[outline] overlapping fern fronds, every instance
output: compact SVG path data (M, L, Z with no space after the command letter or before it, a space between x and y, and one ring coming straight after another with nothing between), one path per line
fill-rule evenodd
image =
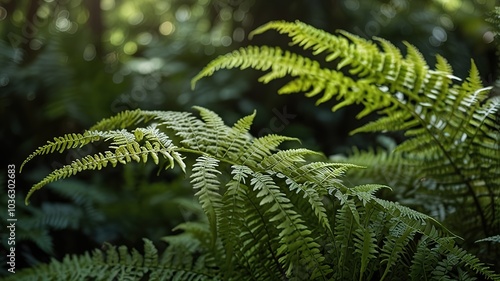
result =
M318 153L302 148L283 150L278 149L280 143L294 139L273 134L255 139L248 132L256 113L242 118L231 127L224 124L219 116L208 109L197 107L201 119L188 112L145 111L139 110L125 112L104 120L82 134L72 134L57 138L36 150L26 161L45 153L60 152L97 141L105 142L108 150L83 157L53 172L40 182L34 185L29 195L49 183L88 170L99 170L109 165L152 161L157 165L172 169L175 165L188 172L206 218L206 222L187 222L177 227L184 233L164 238L169 244L163 259L158 259L154 248L147 243L144 255L133 251L131 255L124 249L112 250L105 259L101 254L66 259L61 263L55 261L26 272L26 276L41 275L45 272L58 272L65 278L70 274L77 279L112 276L141 280L170 280L175 277L184 280L224 279L231 280L336 280L373 278L391 280L410 278L419 279L423 276L445 276L452 279L459 273L470 278L479 275L489 280L499 277L482 263L456 246L452 235L433 218L403 206L374 197L374 192L387 186L369 184L346 188L341 177L346 171L360 167L352 164L309 161L307 157ZM437 272L432 268L414 264L413 259L437 251L435 261L444 263L453 258L454 263ZM184 160L193 156L194 164L190 168ZM169 266L173 262L181 262L175 269Z
M219 57L207 65L192 81L193 86L200 79L220 69L251 68L267 72L259 81L266 83L287 76L293 78L278 90L278 94L303 93L308 97L319 97L317 105L334 99L341 100L331 109L335 110L353 104L361 104L364 108L357 117L376 112L380 118L353 131L352 133L402 131L408 139L396 147L397 157L392 157L371 153L357 154L354 163L361 165L373 164L373 169L358 172L354 170L353 178L365 180L389 177L397 170L405 172L394 174L399 178L386 181L396 188L413 191L420 186L419 193L433 196L433 202L426 201L430 196L419 196L412 202L432 214L440 213L449 225L453 227L470 242L500 233L500 144L500 96L489 95L492 87L483 87L477 68L472 60L469 76L463 80L453 75L453 70L444 58L438 55L434 67L429 66L417 49L406 41L406 55L391 43L381 38L375 38L370 41L344 31L331 34L300 22L274 21L256 29L252 35L274 30L289 37L292 43L310 51L313 58L321 54L327 61L336 63L336 68L328 68L319 61L277 47L261 46L248 46Z
M118 247L107 244L104 245L102 250L98 249L80 256L68 255L61 261L54 260L49 264L40 265L36 267L18 272L11 278L6 280L146 280L220 280L220 273L213 269L210 262L205 255L200 255L194 259L194 255L200 253L195 249L190 248L181 240L170 244L164 252L160 253L150 240L144 239L144 249L142 253L134 249L130 250L123 246Z

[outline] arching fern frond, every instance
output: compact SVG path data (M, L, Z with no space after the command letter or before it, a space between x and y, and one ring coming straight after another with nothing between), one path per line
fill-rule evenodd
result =
M106 141L112 140L110 147L113 151L100 152L92 155L88 155L80 159L76 159L71 163L53 171L37 184L31 188L26 198L26 204L28 204L30 196L37 190L49 183L75 175L80 172L88 170L99 170L110 165L114 167L118 164L126 164L133 161L146 163L150 156L157 165L161 157L169 162L165 168L173 168L176 162L183 170L185 165L179 153L174 150L178 149L166 138L166 135L162 135L154 141L152 137L151 128L144 131L146 132L150 131L146 138L141 145L138 141L143 141L144 133L139 128L136 135L123 130L106 132L95 132L91 131L81 135L72 135L69 137L56 138L55 142L51 142L35 152L27 159L31 159L36 155L46 153L45 151L53 151L52 147L60 147L60 151L74 147L71 145L64 145L69 138L71 143L78 143L80 147L82 143L86 143L88 139L87 135L93 135L92 141L97 140L97 136ZM151 139L153 143L146 139Z

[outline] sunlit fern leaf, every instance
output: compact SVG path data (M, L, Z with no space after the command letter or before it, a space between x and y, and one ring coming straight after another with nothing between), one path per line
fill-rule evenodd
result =
M270 170L280 172L285 172L285 170L287 174L294 172L293 170L295 163L305 163L305 156L310 155L317 155L317 153L307 149L290 149L288 150L278 151L269 156L264 158L260 165L264 170Z
M159 127L167 128L174 131L176 135L180 137L182 143L194 149L200 149L204 147L203 143L199 142L203 140L198 137L198 133L204 130L204 123L199 119L194 116L188 112L173 112L151 111L144 113L149 116L155 120L159 121Z
M55 137L53 141L49 141L46 145L40 147L34 152L26 158L19 168L21 172L26 163L33 159L35 157L40 155L52 153L55 151L62 152L67 149L82 147L87 144L100 140L110 134L97 131L87 131L83 134L68 134L64 136L60 137Z
M319 162L313 162L302 166L298 168L296 173L293 174L295 180L300 182L305 180L318 183L321 188L321 192L327 192L331 194L336 190L339 190L346 193L346 188L342 180L340 180L340 177L344 176L347 170L354 169L358 169L363 167L356 165L348 163L341 163Z
M89 131L106 131L119 129L123 129L148 121L147 116L144 116L143 111L138 109L136 110L126 111L120 112L113 116L102 120L97 123L90 128Z
M389 188L390 190L390 187L382 185L370 184L366 184L368 185L363 185L352 187L354 188L349 189L349 193L351 193L359 199L364 206L374 198L374 193L379 190L385 188Z
M199 140L199 142L204 142L207 152L209 152L213 155L219 156L224 154L223 148L220 144L229 142L227 136L228 128L223 121L218 115L211 111L207 109L200 107L194 107L194 109L198 110L202 119L205 123L202 130L197 131L197 137ZM214 135L213 134L214 131L220 132L220 134Z
M232 159L239 159L245 152L249 146L249 140L252 138L249 132L250 127L253 122L256 113L254 110L253 114L244 117L240 119L232 126L230 131L227 137L229 141L226 147L226 153L221 157L225 157L226 155Z
M161 141L155 142L145 141L141 144L135 140L138 135L142 141L142 134L135 135L122 129L118 131L99 132L91 131L79 135L75 134L67 135L63 137L54 139L54 142L50 142L46 145L38 149L35 153L31 154L25 162L25 163L37 155L55 151L51 148L59 146L60 150L73 148L76 142L79 146L90 143L89 138L93 141L100 139L107 141L112 140L110 147L113 151L107 151L85 156L79 159L74 160L73 162L53 171L41 181L31 188L26 198L26 203L28 203L29 197L37 190L49 183L75 175L83 171L90 170L99 170L110 165L114 167L118 164L126 164L133 161L138 162L147 162L150 156L157 165L160 157L168 161L166 168L173 168L176 162L183 170L185 166L180 155L175 151L176 147L170 142L166 142L165 136L161 136ZM71 142L70 146L65 144Z
M246 149L242 157L240 157L243 164L250 165L256 165L262 162L262 160L268 156L272 155L273 152L276 151L278 146L282 143L286 141L298 141L298 139L290 137L281 136L279 135L271 134L254 139L253 140L251 146Z
M223 68L233 68L237 67L243 69L250 67L260 70L270 72L259 79L262 82L267 83L274 79L281 78L287 75L298 78L289 83L279 90L280 93L292 93L304 91L309 91L306 96L314 96L319 93L324 92L323 96L317 102L322 103L331 99L337 95L345 100L332 109L336 110L344 106L356 103L361 103L365 105L366 109L359 114L359 118L369 113L383 108L391 104L390 97L381 93L376 95L376 99L370 98L367 99L365 94L380 91L377 87L363 80L355 81L351 77L344 76L342 72L321 68L319 63L308 58L282 50L278 47L271 48L265 47L247 47L247 49L240 49L224 56L222 56L212 62L193 79L193 85L198 80L205 76L210 76L213 72ZM358 93L355 95L349 95L353 92ZM273 61L272 65L268 61Z

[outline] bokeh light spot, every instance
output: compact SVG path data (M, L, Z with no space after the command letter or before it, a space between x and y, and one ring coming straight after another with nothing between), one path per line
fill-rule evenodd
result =
M37 39L34 39L30 41L29 44L30 49L34 50L38 50L43 46L43 42Z
M111 9L115 8L115 0L101 0L100 6L102 10L106 11L113 10Z
M447 34L445 30L441 27L437 27L439 26L433 28L432 34L437 40L441 42L445 42L447 39Z
M153 37L151 33L147 32L143 32L139 34L137 40L140 45L147 45L151 43L153 39Z
M56 26L57 30L61 31L62 32L68 31L71 27L71 22L65 17L58 17L56 21Z
M121 30L117 30L113 31L110 37L110 43L116 46L117 46L121 45L124 41L125 36Z
M143 13L139 11L140 12L135 12L131 14L128 18L128 22L132 25L136 25L140 24L143 20L144 19L144 15Z
M49 17L51 13L51 11L48 5L43 5L37 10L36 15L41 19L45 19Z
M236 10L233 14L233 19L238 22L239 22L243 21L246 15L246 12L240 9Z
M484 42L488 44L493 42L494 40L495 34L493 32L489 31L488 31L483 34L483 38Z
M83 54L83 56L84 60L89 61L93 60L96 56L96 49L94 45L92 44L88 44L85 48Z
M462 0L439 0L436 2L440 2L442 4L443 8L451 12L453 12L461 8L462 4Z
M439 18L440 22L442 25L444 27L449 30L453 30L454 28L454 24L451 18L447 15L441 15Z
M183 5L179 7L175 13L175 18L180 22L184 22L190 19L191 15L191 12L188 6L184 5Z
M7 16L7 10L5 8L1 7L0 8L0 21L5 19Z
M203 6L199 5L194 5L191 9L191 15L195 18L200 18L204 15L205 11L205 8Z
M227 21L231 20L232 16L233 16L232 11L232 10L228 8L224 8L220 11L219 16L223 21Z
M223 36L221 39L221 44L222 46L226 46L226 47L230 45L231 45L232 41L231 37L227 36Z
M175 31L175 27L173 23L169 21L165 21L160 25L159 30L161 34L167 36L171 34Z
M346 0L344 4L347 9L352 10L354 11L359 9L360 5L358 0L348 0L347 2Z
M125 54L130 55L132 55L136 53L137 51L137 44L134 42L130 41L126 43L123 48Z
M14 11L12 18L14 22L19 23L23 22L24 20L24 15L22 11L20 10L22 9L18 9Z
M245 36L245 32L243 28L239 27L237 29L236 27L234 31L233 32L233 40L238 42L242 42L244 40Z
M165 1L163 1L155 3L155 13L159 15L161 15L165 13L171 8L171 4L169 2Z

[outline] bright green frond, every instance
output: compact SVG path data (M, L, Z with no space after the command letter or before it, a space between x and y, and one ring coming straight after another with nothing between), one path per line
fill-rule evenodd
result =
M61 137L55 137L53 141L48 141L46 145L40 147L34 152L26 158L20 167L20 172L22 172L24 165L35 157L39 155L48 154L57 151L61 153L66 150L76 148L80 148L88 144L93 142L98 141L109 136L107 133L98 131L87 131L83 134L67 134Z
M124 111L119 113L112 117L104 119L99 122L93 126L88 130L92 131L104 131L120 129L124 129L138 124L144 122L145 122L149 119L143 115L143 111L138 109L130 111Z

